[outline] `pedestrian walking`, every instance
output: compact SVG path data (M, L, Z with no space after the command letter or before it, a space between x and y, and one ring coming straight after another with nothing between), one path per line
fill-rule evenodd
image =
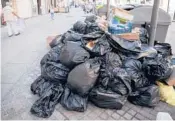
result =
M17 18L20 18L14 11L11 6L9 2L6 2L6 6L4 7L2 11L4 15L4 21L6 21L8 32L8 36L10 37L14 35L16 35L16 36L20 34L19 30L17 28Z
M50 10L51 18L53 21L54 19L54 7L52 6Z

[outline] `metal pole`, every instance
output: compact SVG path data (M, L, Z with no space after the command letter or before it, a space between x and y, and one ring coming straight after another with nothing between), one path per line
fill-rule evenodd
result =
M110 0L107 0L107 20L109 20L110 10Z
M150 37L149 44L150 46L154 46L154 42L156 33L157 24L158 16L159 8L160 0L154 0L154 3L152 11L151 24Z

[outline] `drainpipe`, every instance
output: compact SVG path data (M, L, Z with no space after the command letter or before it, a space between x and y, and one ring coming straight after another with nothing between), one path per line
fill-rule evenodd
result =
M154 42L156 33L157 26L158 16L159 8L160 0L154 0L154 3L152 11L151 23L151 27L150 30L151 28L150 33L150 37L149 44L150 46L154 46Z

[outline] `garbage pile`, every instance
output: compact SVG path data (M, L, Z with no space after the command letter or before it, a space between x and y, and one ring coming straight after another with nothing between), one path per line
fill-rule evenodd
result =
M121 37L113 35L102 30L99 24L105 28L105 24L99 23L96 21L97 17L92 17L87 17L85 21L79 21L74 24L73 27L61 36L58 36L50 43L51 49L42 59L40 63L41 67L41 75L31 84L31 91L35 94L39 96L39 98L33 105L31 109L31 113L40 117L46 118L51 116L57 104L60 103L66 110L83 112L87 110L87 105L89 101L100 108L104 108L120 110L127 100L132 103L141 106L152 107L157 105L160 101L158 87L155 81L160 81L166 83L165 79L168 79L172 72L169 59L171 55L171 46L166 43L155 43L155 47L150 47L146 42L148 38L146 28L140 28L139 36L145 41L143 42L139 40L127 40Z

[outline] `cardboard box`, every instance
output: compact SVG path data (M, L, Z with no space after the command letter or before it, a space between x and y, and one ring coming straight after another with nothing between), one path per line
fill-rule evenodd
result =
M114 17L118 18L121 22L129 21L133 20L133 15L131 14L127 11L123 9L117 8L113 8L113 13Z
M123 34L119 34L118 36L129 41L132 41L139 40L139 33L125 33Z
M49 36L46 38L47 48L50 48L50 45L49 45L52 41L52 40L56 38L57 35L52 35L54 36Z

